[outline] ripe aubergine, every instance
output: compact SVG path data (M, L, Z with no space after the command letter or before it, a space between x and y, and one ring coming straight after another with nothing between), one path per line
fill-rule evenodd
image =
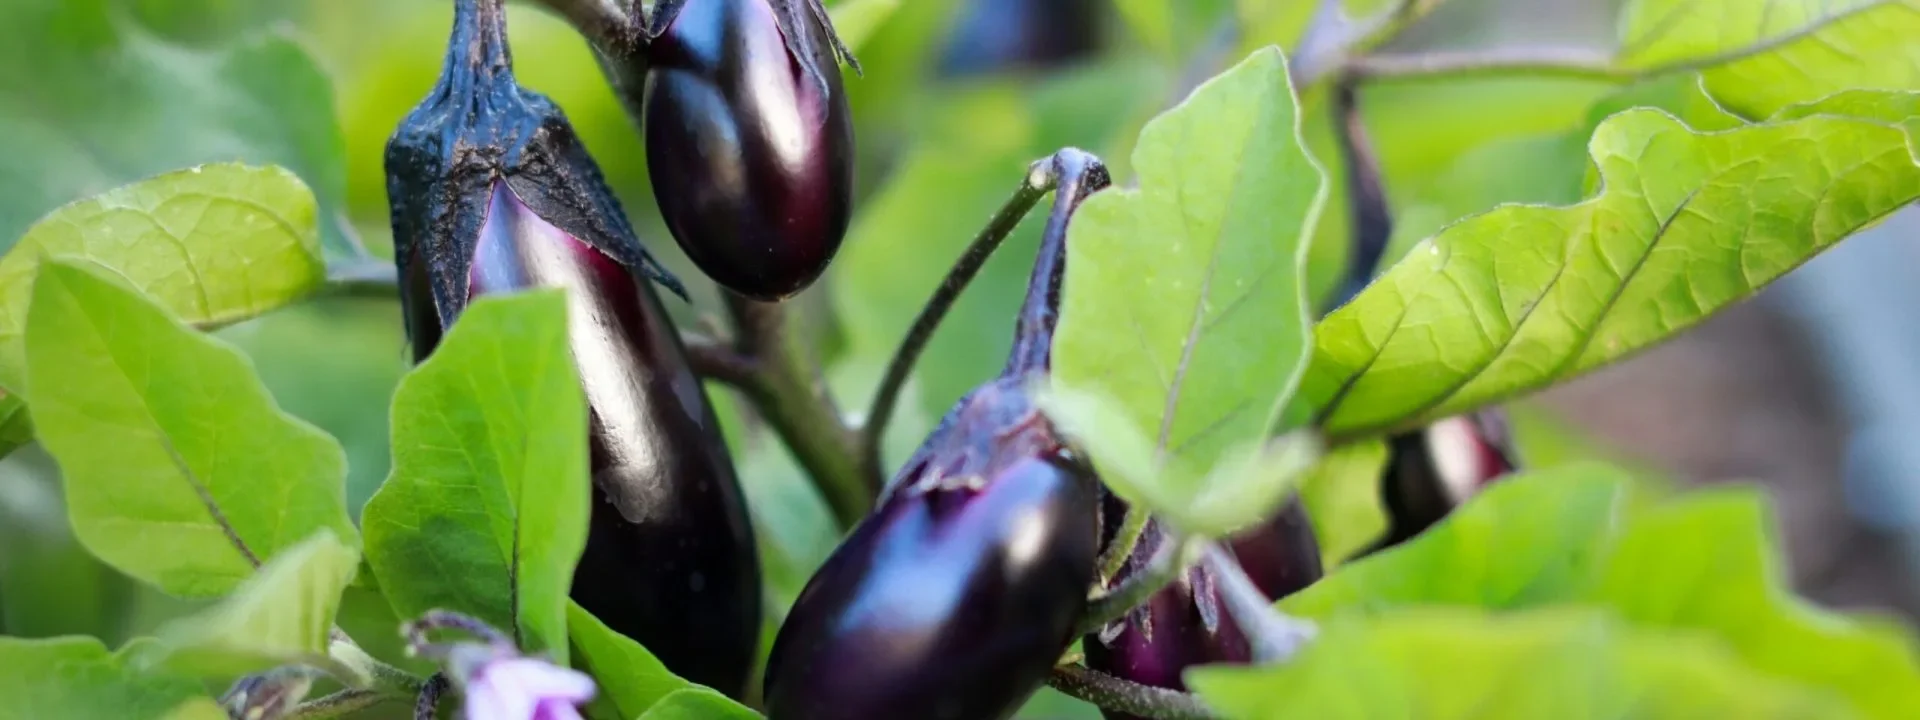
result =
M1203 664L1251 662L1253 653L1248 638L1225 609L1209 567L1199 563L1145 603L1082 642L1088 668L1152 687L1186 690L1182 675L1186 668ZM1318 544L1301 503L1296 499L1287 503L1272 519L1234 537L1227 546L1256 587L1270 599L1280 599L1317 581L1322 573ZM1107 585L1111 587L1143 570L1166 538L1158 522L1150 519L1125 566ZM1103 507L1108 528L1118 527L1126 509L1125 502L1109 494ZM1137 716L1103 709L1107 720L1137 720Z
M646 54L650 67L643 112L646 150L655 196L668 229L692 261L718 284L753 299L776 300L802 291L825 270L843 239L850 218L854 149L851 118L836 61L838 44L816 0L687 0L670 13L656 13L655 36Z
M762 602L757 556L743 497L709 403L649 279L679 287L647 254L564 115L549 100L514 83L500 0L459 0L445 73L429 97L405 119L389 143L386 159L404 316L416 361L424 359L474 296L540 286L568 289L570 343L589 407L593 500L587 547L574 576L572 596L611 627L639 641L679 675L737 696L745 690L758 639Z
M1107 185L1105 169L1083 153L1064 152L1054 158L1059 187L1016 334L1015 345L1003 374L962 398L889 484L874 513L863 520L809 581L780 630L768 663L765 698L770 720L867 720L871 719L992 720L1008 717L1037 689L1071 640L1093 578L1099 543L1100 485L1087 463L1072 454L1027 395L1028 385L1047 371L1064 259L1065 223L1081 198Z
M940 71L947 76L962 76L1006 70L1052 67L1088 56L1097 49L1101 20L1098 0L981 0L972 3L950 37L940 63Z
M1507 431L1504 412L1495 407L1473 413L1442 419L1420 430L1389 438L1389 461L1382 479L1381 490L1389 521L1388 533L1367 552L1394 546L1426 530L1493 480L1516 470L1517 462Z

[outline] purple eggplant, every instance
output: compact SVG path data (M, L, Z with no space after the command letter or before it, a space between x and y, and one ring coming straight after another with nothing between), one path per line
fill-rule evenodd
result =
M770 301L794 295L817 279L835 255L850 221L854 147L851 117L838 68L837 41L816 0L686 0L655 14L654 37L646 53L650 74L643 106L645 145L655 196L668 229L692 261L718 284L747 297Z
M1389 438L1390 456L1380 487L1390 523L1387 534L1366 552L1387 548L1410 539L1434 524L1489 483L1517 469L1516 456L1509 437L1503 411L1495 408L1442 419L1424 428Z
M806 585L781 629L769 659L765 697L771 720L922 718L933 720L991 720L1008 717L1034 692L1072 639L1093 577L1100 541L1100 486L1089 465L1072 453L1031 401L1026 389L1048 369L1061 278L1067 218L1085 195L1108 185L1106 171L1088 156L1071 151L1055 156L1059 187L1005 371L959 401L886 488L875 511L861 522Z
M679 286L653 263L562 113L546 97L520 88L513 79L500 0L460 0L444 76L428 98L404 120L388 145L387 166L403 312L416 361L426 358L473 297L534 287L565 287L569 300L569 338L589 407L593 500L588 543L575 574L572 596L609 626L640 641L677 674L736 696L744 692L757 645L762 600L756 550L744 500L711 408L650 281Z
M1221 663L1243 664L1252 661L1251 643L1224 607L1210 570L1198 564L1130 613L1082 642L1088 668L1144 685L1185 691L1182 671L1197 665ZM1269 598L1278 599L1304 588L1322 576L1319 548L1303 506L1296 499L1288 502L1273 518L1232 538L1227 546L1256 587ZM1165 539L1158 522L1150 519L1121 572L1109 581L1109 588L1143 570ZM1103 508L1109 529L1118 526L1127 509L1124 502L1109 494ZM1137 716L1103 709L1107 720L1137 720Z

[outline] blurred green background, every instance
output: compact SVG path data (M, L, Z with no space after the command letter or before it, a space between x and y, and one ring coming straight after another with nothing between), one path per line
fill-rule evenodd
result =
M234 158L288 165L313 186L330 218L324 233L330 256L349 257L357 240L383 258L390 248L381 152L396 123L426 92L439 72L452 10L447 0L3 0L0 11L0 243L10 244L32 221L62 203L167 169ZM1222 0L1182 0L1160 21L1127 23L1145 4L1123 0L860 0L891 13L858 52L866 75L847 78L859 135L857 219L840 256L822 283L795 301L844 409L859 410L903 331L955 256L1022 178L1027 163L1069 144L1103 155L1124 179L1130 141L1142 123L1256 43L1292 41L1314 3L1253 0L1237 4L1253 21L1238 46L1215 44L1213 31L1236 4ZM1586 130L1608 111L1630 104L1658 104L1703 127L1718 120L1688 76L1622 87L1595 80L1472 77L1369 86L1361 98L1405 240L1502 201L1571 202L1582 194ZM247 351L281 405L337 436L350 455L349 500L356 511L387 473L387 402L407 357L395 302L333 297L219 332ZM85 555L65 530L56 481L46 456L29 447L0 464L0 629L14 635L97 634L115 644L182 610L178 602L139 589ZM688 328L715 312L715 294L668 239L655 211L639 138L582 40L559 19L521 2L508 15L519 78L561 105L619 193L642 237L694 289L694 303L668 303ZM1030 221L990 264L933 343L888 440L891 457L903 456L949 404L999 367L1037 241L1037 221ZM782 447L756 430L729 392L715 388L761 527L776 612L836 539L829 517ZM1613 37L1613 0L1455 0L1397 42L1402 49L1484 46L1522 38L1532 45L1607 46ZM1075 6L1096 45L1073 58L957 76L941 69L1018 33L1015 26L973 28L970 17L1013 18L1020 5ZM1347 216L1337 189L1313 252L1313 291L1324 300L1345 265ZM1323 87L1302 96L1309 145L1336 180L1342 178ZM1589 451L1527 412L1522 428L1541 453ZM1049 696L1030 717L1083 717L1085 712Z

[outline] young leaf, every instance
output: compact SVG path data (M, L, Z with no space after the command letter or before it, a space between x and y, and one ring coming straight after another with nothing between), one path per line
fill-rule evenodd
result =
M359 553L324 529L311 538L281 552L219 604L165 626L159 634L166 647L160 661L174 671L217 678L230 678L294 663L323 667L329 644L329 634L345 590L359 565Z
M1179 514L1194 497L1149 496L1161 491L1184 495L1207 486L1202 480L1224 459L1266 441L1310 354L1303 265L1325 192L1322 172L1301 145L1296 105L1282 54L1269 47L1197 89L1184 103L1148 124L1134 153L1139 189L1113 189L1088 198L1071 226L1061 320L1053 352L1053 383L1061 396L1096 395L1113 408L1100 424L1133 427L1125 435L1149 438L1137 454L1150 459L1143 467L1122 467L1110 441L1067 422L1065 429L1078 440L1102 444L1091 452L1110 482L1125 476L1165 484L1151 492L1139 482L1119 482L1114 490L1157 511Z
M1603 465L1578 465L1512 476L1492 485L1430 529L1407 543L1347 564L1306 589L1283 600L1279 606L1288 612L1314 618L1383 612L1399 606L1460 605L1489 608L1516 608L1566 597L1589 584L1595 554L1612 532L1629 490L1627 480Z
M93 554L129 575L176 595L199 597L225 594L250 576L262 562L325 528L352 545L358 538L344 508L344 452L330 436L281 411L259 382L247 358L238 351L171 318L157 306L92 269L57 261L41 267L27 322L26 367L32 378L29 398L42 443L61 466L74 533Z
M0 637L0 712L0 717L9 720L71 719L80 720L172 720L222 718L224 713L205 714L205 706L212 703L198 683L187 678L139 673L108 651L98 639L87 637L66 637L38 640Z
M1913 39L1920 36L1920 0L1636 0L1623 9L1621 49L1616 62L1630 69L1700 66L1707 91L1727 107L1750 118L1763 118L1789 103L1808 101L1850 88L1920 90L1920 48Z
M502 628L512 628L523 648L549 651L562 663L567 657L566 604L574 567L585 545L589 506L588 413L567 341L565 294L544 290L478 299L467 309L432 355L401 381L393 402L393 470L388 480L369 501L363 513L368 561L382 590L402 618L412 618L437 607L465 612Z
M1232 720L1299 718L1556 718L1692 720L1696 718L1847 718L1853 714L1832 696L1750 669L1720 646L1693 638L1637 631L1594 611L1556 610L1496 616L1465 610L1412 609L1360 621L1330 622L1302 654L1288 662L1253 668L1216 665L1188 671L1186 681L1214 708Z
M567 605L568 636L571 644L573 667L594 677L600 691L589 708L589 715L597 720L626 720L639 717L666 697L681 690L697 687L675 675L637 642L612 630L585 609L570 601Z
M1323 568L1330 571L1385 534L1389 524L1380 494L1381 480L1389 456L1387 444L1379 439L1367 439L1336 448L1323 457L1301 480L1300 494L1320 548Z
M1570 207L1505 206L1456 224L1419 246L1347 305L1329 315L1315 330L1317 348L1295 410L1315 416L1331 436L1350 437L1416 427L1576 375L1652 345L1752 293L1836 242L1920 197L1920 172L1905 133L1883 122L1823 116L1700 135L1662 112L1642 110L1617 114L1597 128L1589 147L1605 185L1599 196Z
M286 169L229 163L201 166L164 174L61 207L31 227L0 263L0 387L24 391L24 336L35 273L48 258L93 261L110 270L181 319L203 328L241 321L304 297L324 282L325 268L320 256L315 201L307 186Z
M715 691L704 688L692 688L673 692L640 716L638 720L755 720L762 718L759 714Z
M1750 488L1699 492L1689 498L1637 513L1599 564L1597 584L1579 600L1608 607L1625 619L1643 627L1701 631L1717 637L1759 671L1838 691L1868 717L1907 718L1920 704L1920 659L1910 638L1900 628L1864 624L1820 610L1790 593L1781 574L1765 496Z

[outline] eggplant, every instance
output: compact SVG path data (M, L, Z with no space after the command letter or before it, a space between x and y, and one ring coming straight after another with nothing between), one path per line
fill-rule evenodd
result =
M444 75L425 101L407 116L389 142L386 159L403 314L416 362L426 358L473 297L534 287L567 289L570 343L588 404L593 496L588 544L574 576L572 596L610 627L639 641L682 677L741 697L755 658L762 604L757 552L743 496L711 407L652 284L680 292L677 281L653 262L565 117L545 96L519 88L513 76L500 0L459 0Z
M1100 4L1095 0L981 0L971 3L948 40L939 64L940 73L953 78L1003 71L1058 67L1089 56L1097 50L1100 33Z
M1054 157L1059 187L1015 334L1014 348L1001 375L971 392L957 403L884 490L875 511L861 522L807 583L778 634L767 666L765 704L771 720L922 718L933 720L988 720L1009 717L1039 686L1072 639L1093 579L1100 541L1100 485L1089 464L1072 452L1031 400L1027 389L1047 371L1057 311L1067 220L1084 196L1109 184L1105 169L1086 154L1066 151Z
M1399 544L1426 530L1491 482L1517 469L1518 465L1506 425L1504 410L1494 408L1442 419L1422 429L1392 437L1389 441L1389 460L1381 481L1382 498L1390 521L1386 535L1366 552L1372 552Z
M1088 668L1144 685L1186 691L1182 673L1191 666L1221 663L1244 664L1253 660L1250 641L1227 611L1208 566L1199 563L1145 603L1081 642ZM1303 506L1296 498L1286 503L1274 517L1231 538L1226 546L1258 589L1269 598L1277 600L1307 587L1322 576L1319 548ZM1108 581L1109 588L1142 571L1166 538L1157 520L1150 520L1120 573ZM1106 527L1117 528L1126 511L1126 503L1109 494L1103 507ZM1140 720L1138 716L1102 709L1107 720Z
M664 3L654 17L654 37L645 53L649 73L642 110L646 154L656 200L669 231L694 264L721 286L755 300L777 300L800 292L820 276L838 250L850 222L854 148L851 116L838 69L839 44L817 0L687 0L683 3Z

